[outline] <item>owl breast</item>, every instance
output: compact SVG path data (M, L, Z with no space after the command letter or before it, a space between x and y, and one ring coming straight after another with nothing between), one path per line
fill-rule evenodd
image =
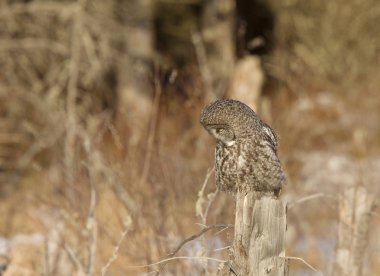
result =
M221 142L217 142L215 153L215 168L216 184L217 188L221 191L228 191L232 192L236 191L235 184L237 168L237 162L235 162L235 158L236 144L230 146L226 146Z
M272 191L280 190L281 186L285 179L281 166L277 157L270 147L265 144L257 143L253 140L242 140L230 146L218 141L216 146L215 157L215 162L216 184L219 190L235 193L237 190L241 190Z
M247 155L248 151L248 147L243 143L235 143L230 146L218 141L216 146L215 157L215 162L216 184L219 190L223 191L234 192L247 180L247 176L250 175L253 177L253 172L252 161L250 155L251 154Z

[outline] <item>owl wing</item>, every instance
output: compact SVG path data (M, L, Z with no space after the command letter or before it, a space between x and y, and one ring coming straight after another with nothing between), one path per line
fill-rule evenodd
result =
M264 151L263 154L265 159L264 163L267 171L267 174L265 178L267 182L267 185L271 186L275 189L281 189L281 186L286 182L286 177L277 154L278 142L278 138L275 133L268 125L264 124L263 127L263 138L261 146Z
M275 132L272 130L270 126L264 123L263 126L262 131L263 129L264 140L267 142L269 147L277 154L278 142L278 138Z

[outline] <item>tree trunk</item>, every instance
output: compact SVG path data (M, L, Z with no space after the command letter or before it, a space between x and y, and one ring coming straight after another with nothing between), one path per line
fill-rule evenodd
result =
M202 35L206 51L207 64L211 73L211 81L214 92L219 98L224 93L227 87L229 78L233 69L235 61L235 38L234 34L235 20L235 0L209 0L204 2L202 20Z
M136 145L145 135L148 128L153 99L153 76L152 69L154 49L153 40L154 35L153 26L153 0L131 0L120 3L122 11L121 20L125 27L124 36L124 46L125 53L120 59L118 98L119 98L118 115L119 124L123 126L127 125L129 132L129 145Z
M247 56L240 60L236 63L234 72L232 74L232 78L229 87L228 93L228 97L234 99L239 100L243 102L253 109L254 111L259 112L260 100L265 79L265 75L262 68L261 61L259 56Z

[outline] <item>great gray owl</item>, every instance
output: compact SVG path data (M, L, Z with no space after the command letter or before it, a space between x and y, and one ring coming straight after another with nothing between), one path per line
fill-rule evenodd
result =
M256 113L249 107L240 101L227 99L229 100L218 100L208 106L202 111L200 121L206 130L216 139L215 160L215 164L216 184L219 190L231 192L242 191L251 191L270 192L278 195L285 180L285 175L283 171L277 155L278 140L276 135L272 129L258 117Z

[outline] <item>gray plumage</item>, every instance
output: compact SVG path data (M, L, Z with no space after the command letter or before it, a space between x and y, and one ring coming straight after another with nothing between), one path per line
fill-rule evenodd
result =
M274 192L277 196L285 180L285 176L283 171L277 154L278 142L277 136L271 128L259 118L255 112L242 102L234 100L218 100L208 106L202 111L200 122L209 133L216 139L215 160L215 164L216 184L219 190L231 192L235 193L237 190L244 191Z

